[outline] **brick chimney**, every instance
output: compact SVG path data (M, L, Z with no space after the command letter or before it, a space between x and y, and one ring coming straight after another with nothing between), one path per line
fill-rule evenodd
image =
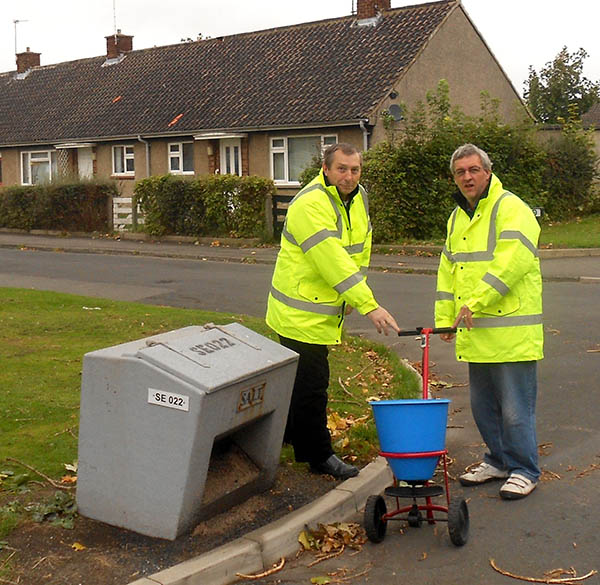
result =
M17 73L23 73L36 66L40 66L40 57L41 53L31 52L29 47L27 47L26 52L18 53L16 55Z
M376 17L377 13L391 8L391 0L357 0L357 19L360 20Z
M112 59L117 58L119 55L132 50L132 42L133 36L121 34L121 30L119 28L116 33L105 37L107 45L107 58Z

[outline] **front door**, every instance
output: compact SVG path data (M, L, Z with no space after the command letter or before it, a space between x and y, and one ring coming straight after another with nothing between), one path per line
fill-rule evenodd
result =
M78 171L80 179L91 179L93 176L93 164L92 147L86 147L77 149L78 157Z
M232 174L241 176L241 141L238 137L237 139L225 139L221 140L221 173L228 174Z

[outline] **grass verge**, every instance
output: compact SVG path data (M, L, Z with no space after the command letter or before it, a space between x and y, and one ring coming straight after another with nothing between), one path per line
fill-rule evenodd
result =
M237 322L267 337L275 338L262 319L239 315L154 306L32 290L0 288L0 360L3 365L0 374L0 540L13 529L32 502L26 495L27 506L15 504L11 496L30 492L38 481L72 481L67 465L76 468L82 357L87 352L191 325L200 325L210 322L218 324ZM348 459L364 465L376 454L378 444L368 400L375 398L398 398L418 395L418 381L385 346L347 336L340 346L331 348L330 359L331 370L329 423L336 450ZM282 460L292 459L289 448L282 451Z
M556 222L543 224L540 239L540 247L545 248L595 248L600 246L600 214L596 214L581 218L577 218L567 222Z

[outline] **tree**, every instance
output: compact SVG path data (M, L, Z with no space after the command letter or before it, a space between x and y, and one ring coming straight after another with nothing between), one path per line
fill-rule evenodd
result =
M541 70L539 74L531 65L529 69L529 77L525 83L524 96L532 113L541 123L557 124L570 118L570 107L577 106L578 117L584 114L595 102L600 101L600 81L594 82L583 76L582 72L584 60L589 56L583 48L570 55L565 45L552 62L548 62Z

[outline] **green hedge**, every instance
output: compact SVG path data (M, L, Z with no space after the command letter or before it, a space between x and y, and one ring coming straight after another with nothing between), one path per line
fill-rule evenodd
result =
M33 229L92 232L97 231L107 231L109 224L109 198L118 196L114 183L84 182L52 183L27 186L13 186L0 189L0 227L27 230Z
M275 195L275 187L271 180L256 176L216 175L211 174L192 179L188 179L170 175L156 176L138 181L135 186L135 198L144 216L144 231L152 235L159 236L171 234L193 236L259 237L264 239L268 232L266 224L265 203L267 197Z

